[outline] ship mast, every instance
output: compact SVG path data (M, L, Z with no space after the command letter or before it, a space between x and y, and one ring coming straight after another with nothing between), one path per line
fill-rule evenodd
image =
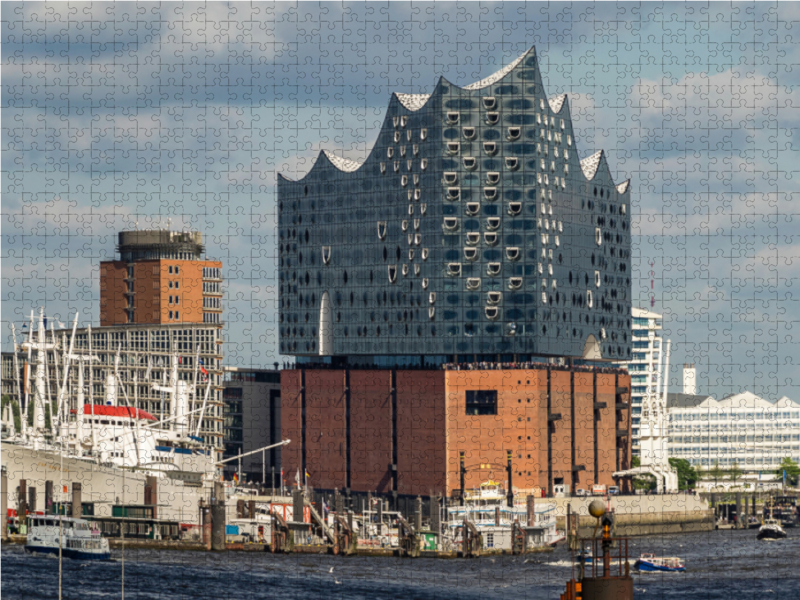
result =
M51 350L55 348L55 344L47 342L45 336L46 332L44 326L44 309L40 307L40 312L37 333L38 341L32 342L32 333L29 333L30 338L28 342L23 344L23 348L28 350L29 354L35 349L37 353L37 364L35 382L36 387L33 411L33 435L40 435L44 434L46 424L44 411L45 407L46 375L46 356L47 350ZM33 310L30 317L33 319Z

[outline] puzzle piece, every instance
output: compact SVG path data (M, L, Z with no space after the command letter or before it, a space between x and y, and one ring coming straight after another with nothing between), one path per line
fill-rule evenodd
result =
M140 519L126 530L130 543L160 537L198 548L225 543L202 524L219 521L220 477L227 481L226 520L242 530L233 539L284 549L327 545L340 551L412 547L407 527L436 531L439 551L512 548L513 520L542 525L525 543L540 545L553 529L591 535L591 493L647 491L610 497L619 533L635 535L631 551L682 556L690 568L684 580L636 578L636 594L776 593L791 597L796 587L786 552L769 553L746 532L711 532L715 517L723 527L770 515L794 519L789 502L768 502L764 493L798 485L800 411L794 386L793 295L797 246L793 228L797 91L792 4L293 3L285 4L3 3L3 7L3 309L3 404L4 514L19 531L18 511L72 511L95 521L120 559L121 517ZM570 574L568 553L464 562L307 559L281 561L254 554L209 555L126 548L127 587L146 593L260 593L264 588L304 597L503 595L557 597ZM3 544L6 596L26 597L32 579L56 596L52 565L28 561L13 545ZM751 569L716 581L729 547L746 547ZM66 591L84 594L99 580L65 568ZM484 527L480 543L466 533L464 517ZM464 510L479 494L488 496L485 513Z

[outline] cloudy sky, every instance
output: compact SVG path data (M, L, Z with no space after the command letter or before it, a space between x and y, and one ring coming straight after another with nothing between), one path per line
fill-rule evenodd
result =
M44 305L48 314L65 322L79 309L82 323L99 323L99 261L113 259L116 231L136 227L196 228L206 235L208 256L226 263L226 353L230 365L267 366L277 360L276 173L302 177L321 148L361 160L374 140L392 91L429 93L440 75L461 86L488 76L535 44L549 95L569 93L580 157L604 148L617 180L632 178L634 303L649 308L651 292L672 344L672 390L678 390L681 363L696 362L700 391L720 396L746 388L773 400L784 394L800 401L800 214L800 163L796 150L800 112L800 10L797 3L688 4L480 3L72 3L2 2L2 349L10 349L10 321L20 326L29 309Z

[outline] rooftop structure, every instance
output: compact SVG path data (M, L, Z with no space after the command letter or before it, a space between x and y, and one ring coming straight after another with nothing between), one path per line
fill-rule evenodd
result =
M280 277L280 353L297 356L300 363L336 358L378 365L403 356L417 357L424 364L441 364L461 355L482 360L524 361L533 356L567 357L591 360L630 360L630 182L615 183L602 150L579 159L567 96L547 98L534 49L530 49L503 69L483 80L462 88L441 78L431 94L393 94L375 146L362 164L322 151L310 172L297 181L278 177Z

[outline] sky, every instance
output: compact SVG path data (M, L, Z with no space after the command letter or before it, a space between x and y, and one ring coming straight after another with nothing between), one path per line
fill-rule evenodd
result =
M2 156L2 348L11 348L10 322L20 328L30 311L43 305L49 317L68 323L79 310L81 326L99 323L99 261L113 259L117 231L135 228L197 229L204 234L208 258L225 262L225 362L231 366L271 367L277 355L276 176L302 177L321 149L362 161L375 139L392 92L429 93L440 76L462 86L487 77L535 45L548 95L569 94L578 151L582 158L604 148L615 180L632 179L633 304L664 314L664 336L672 340L670 391L680 391L682 363L696 363L699 392L719 397L747 389L773 401L784 395L800 401L800 232L798 139L800 110L800 3L316 3L78 3L2 2L1 152Z

